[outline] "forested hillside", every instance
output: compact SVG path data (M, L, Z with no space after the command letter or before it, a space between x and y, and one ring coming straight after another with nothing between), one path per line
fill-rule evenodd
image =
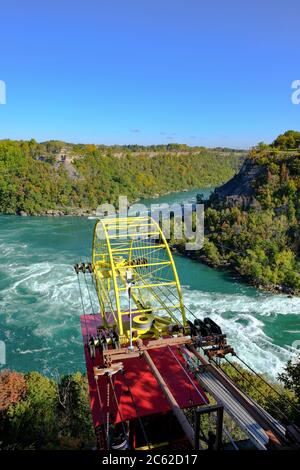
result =
M208 149L201 147L188 147L184 145L174 144L147 147L135 146L114 146L110 147L90 145L72 144L56 141L38 143L34 140L26 141L0 141L0 212L10 214L20 213L39 214L58 210L62 213L80 213L80 209L95 210L98 205L104 202L116 202L119 195L127 195L130 203L142 197L147 197L192 188L218 185L232 177L240 167L246 153L227 149Z
M300 133L289 131L276 139L272 145L260 144L252 150L238 175L215 191L208 202L205 214L205 224L206 236L204 249L197 253L195 257L215 266L232 268L252 283L264 288L292 293L300 293L300 149Z

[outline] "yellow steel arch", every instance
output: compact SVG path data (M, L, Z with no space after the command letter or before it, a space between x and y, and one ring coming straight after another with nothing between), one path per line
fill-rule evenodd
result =
M132 312L134 325L137 329L137 336L150 333L158 336L171 324L186 325L186 320L181 288L173 257L165 237L158 223L149 216L140 216L138 217L121 217L100 219L95 225L93 240L92 266L103 323L107 325L114 323L118 326L120 336L128 336L128 297L126 293L126 275L129 270L133 279L131 290L131 298L134 303L134 308Z

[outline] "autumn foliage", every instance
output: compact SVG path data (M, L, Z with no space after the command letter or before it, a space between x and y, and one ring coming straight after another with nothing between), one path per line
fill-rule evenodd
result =
M3 370L0 374L0 411L3 411L9 408L9 406L16 403L26 395L26 383L24 375L15 371Z

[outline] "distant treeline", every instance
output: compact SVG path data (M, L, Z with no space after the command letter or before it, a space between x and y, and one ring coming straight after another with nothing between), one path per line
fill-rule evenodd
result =
M98 150L106 152L124 152L128 151L133 152L171 152L169 151L178 152L196 152L205 150L208 148L204 146L189 146L186 144L170 143L166 144L148 145L129 144L127 145L115 145L93 144L78 144L70 143L58 140L53 140L37 143L34 138L28 142L35 145L37 151L52 153L58 152L62 149L68 149L80 153L93 150ZM238 153L245 151L242 149L234 149L227 147L214 147L207 150L211 150L225 152L231 152ZM20 143L27 143L28 141L17 141ZM11 140L7 139L1 142L8 142Z
M98 205L104 202L115 203L120 195L127 195L130 202L138 199L180 190L218 185L232 177L239 169L245 157L245 152L228 149L210 149L189 147L181 144L173 144L144 147L140 146L102 146L78 144L70 144L58 141L38 143L33 139L29 141L18 141L4 140L0 141L0 212L10 214L25 212L29 214L40 214L50 209L62 209L68 213L81 208L95 210Z

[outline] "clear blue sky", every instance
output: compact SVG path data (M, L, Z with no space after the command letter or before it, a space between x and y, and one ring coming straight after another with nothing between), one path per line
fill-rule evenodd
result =
M213 1L191 0L3 0L0 7L0 79L7 83L7 105L0 105L0 138L35 139L39 141L49 139L110 144L183 142L192 145L247 147L261 141L271 141L278 133L291 128L300 130L300 107L291 103L291 82L300 78L300 0L221 0Z

